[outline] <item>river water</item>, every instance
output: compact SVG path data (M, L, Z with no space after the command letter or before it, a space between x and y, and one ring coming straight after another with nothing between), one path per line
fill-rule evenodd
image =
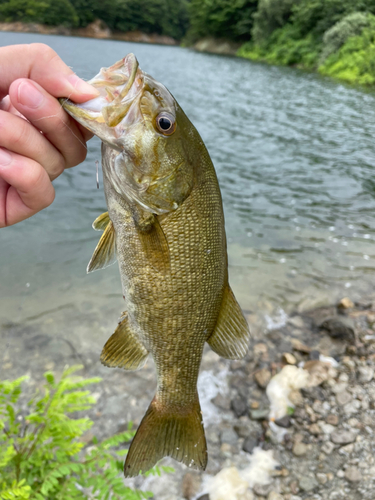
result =
M368 91L352 88L319 76L289 68L273 67L238 59L198 53L183 48L88 39L0 32L0 46L41 41L50 45L79 76L89 80L102 66L109 66L129 52L135 53L143 69L167 86L196 126L207 146L216 168L223 195L227 232L231 284L243 308L249 311L267 311L280 316L296 307L306 307L347 295L356 299L373 291L375 268L375 94ZM52 206L30 219L0 231L1 276L0 283L0 321L18 322L73 305L105 316L109 303L122 311L121 290L117 266L87 275L85 270L99 235L91 227L92 221L106 209L102 189L96 189L95 162L100 159L100 142L96 138L90 141L87 160L78 167L67 171L55 181L56 199Z

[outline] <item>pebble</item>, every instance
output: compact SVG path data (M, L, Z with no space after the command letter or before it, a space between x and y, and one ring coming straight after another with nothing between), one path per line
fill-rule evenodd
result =
M282 361L285 363L292 365L296 365L297 363L297 361L294 355L290 353L284 353L282 356Z
M348 467L345 472L345 479L346 479L350 482L357 482L361 481L362 477L362 475L358 468L351 466L352 467Z
M251 419L256 420L260 420L267 419L269 414L269 408L266 408L262 409L258 409L250 410L250 415Z
M270 493L268 495L267 500L283 500L283 497L278 493L274 491L270 491Z
M343 309L350 309L354 308L354 304L352 300L350 298L346 297L344 297L344 298L340 300L338 304L338 308Z
M335 425L334 426L338 425L339 421L339 419L338 415L333 414L329 414L326 419L326 422L331 425Z
M275 419L275 424L280 427L287 428L289 428L291 425L291 419L289 415L285 415L285 416L276 420Z
M259 386L260 388L265 389L267 386L272 376L270 371L266 368L262 368L254 373L254 378L256 382Z
M252 453L254 448L258 445L258 440L256 437L252 436L248 436L244 441L242 449L246 452L248 453Z
M309 432L314 435L319 435L321 433L321 429L319 425L317 424L313 424L309 426Z
M327 475L324 473L317 473L316 476L318 482L323 485L327 483L328 479Z
M221 435L221 442L223 443L227 443L233 445L237 443L238 438L236 432L232 429L224 429Z
M370 367L364 366L363 367L359 367L357 374L358 381L361 383L367 383L371 381L373 379L374 375L374 369Z
M268 495L272 489L272 484L265 484L255 483L253 486L253 492L257 495L263 497L267 497Z
M345 390L342 391L337 394L336 395L336 399L337 403L341 406L345 405L351 401L352 399L352 397L350 393L349 393Z
M333 443L329 441L325 442L321 448L321 451L327 455L330 455L333 451L335 447Z
M292 450L294 455L297 456L302 456L306 454L308 449L306 444L302 442L296 442L294 445Z
M354 442L356 439L356 435L354 432L345 430L335 430L335 431L331 433L330 438L333 443L341 445L348 444Z
M246 402L241 398L236 398L231 401L231 408L236 416L238 418L246 414L248 409L247 406Z
M314 489L319 486L319 484L315 477L303 476L299 481L299 485L302 490L305 491L310 491Z
M331 337L336 339L351 340L354 338L354 324L352 319L342 316L336 317L329 318L325 320L320 324L320 328L326 330Z

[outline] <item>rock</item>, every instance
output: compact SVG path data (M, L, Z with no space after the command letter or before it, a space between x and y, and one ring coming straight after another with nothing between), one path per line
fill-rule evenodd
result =
M210 496L207 494L205 494L203 495L196 499L199 500L210 500Z
M304 369L308 371L309 373L308 387L314 387L319 385L336 375L336 371L332 368L330 364L319 360L308 360L304 365Z
M212 399L212 403L216 406L224 410L230 410L230 403L229 399L223 396L223 395L219 393L216 397Z
M291 420L289 415L285 415L285 416L274 421L274 422L277 426L285 428L289 428L291 425Z
M238 418L247 413L248 408L246 403L244 399L240 398L236 398L231 401L231 408L236 416Z
M269 414L269 408L262 408L258 409L250 410L250 415L251 419L256 420L260 420L267 419Z
M324 485L328 480L328 478L326 474L324 473L317 473L316 476L317 481L321 484Z
M313 424L309 426L309 432L314 435L319 435L321 432L321 430L318 424Z
M354 329L354 324L353 319L342 316L338 316L325 319L320 325L320 328L325 330L328 332L329 336L335 339L349 340L353 340L355 336Z
M258 444L259 443L259 439L257 437L253 436L248 436L244 441L242 449L246 452L248 453L252 453L254 449Z
M271 378L271 373L268 369L264 368L262 368L254 373L254 378L256 382L262 389L266 388Z
M291 402L292 402L294 406L302 406L304 402L304 400L300 390L292 390L289 395L289 398Z
M233 429L229 428L230 429L225 429L222 431L221 438L221 442L223 443L227 443L233 445L237 443L238 437L236 433Z
M348 403L352 400L352 395L345 390L341 392L339 392L336 396L336 400L339 405L342 406Z
M340 300L337 306L338 308L342 310L345 309L350 309L354 308L354 303L348 297L344 297L344 298Z
M192 474L191 472L187 472L183 478L181 485L182 494L184 499L189 500L191 500L198 492L200 485L200 480L198 475L196 474Z
M352 482L357 482L361 481L362 477L362 475L358 468L354 467L355 466L351 466L346 469L345 474L344 476L347 481Z
M300 490L301 489L304 491L311 491L317 487L319 486L319 484L315 477L303 476L299 481Z
M312 350L309 354L309 359L312 360L319 360L320 356L320 352L317 350Z
M308 449L306 444L302 442L296 442L293 447L292 451L295 456L302 456L306 454Z
M333 451L335 447L333 443L329 441L328 441L321 447L321 451L327 455L330 455Z
M306 345L301 343L300 340L292 338L291 341L293 349L297 351L301 352L305 354L309 354L311 352L311 348L310 347Z
M287 364L294 365L298 364L297 363L296 357L289 353L284 353L282 356L282 361Z
M268 495L267 500L283 500L283 497L278 493L274 491L270 491L270 493Z
M263 497L267 497L268 495L272 489L272 484L265 484L255 483L253 486L253 492L257 495Z
M331 433L330 438L333 443L341 445L348 444L354 442L356 439L356 435L354 432L346 430L335 430L335 431Z
M374 375L374 369L368 366L358 367L357 378L360 383L367 383L371 381L373 379Z
M338 415L333 414L329 414L326 419L326 422L331 425L335 425L334 426L338 425L339 421L339 419Z

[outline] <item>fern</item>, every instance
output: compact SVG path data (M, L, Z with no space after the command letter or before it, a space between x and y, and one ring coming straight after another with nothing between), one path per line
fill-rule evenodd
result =
M43 393L37 393L28 402L28 414L22 417L17 406L25 377L12 381L0 381L0 500L64 500L68 499L75 500L99 499L104 500L141 500L152 497L152 493L131 489L124 484L122 471L123 467L123 458L127 450L120 446L131 440L134 434L129 423L128 430L99 442L95 437L86 449L80 437L94 424L89 418L71 418L72 414L90 409L95 401L86 386L100 382L99 378L83 379L74 375L81 366L74 366L66 369L58 382L52 372L45 373L45 383ZM170 468L157 467L149 473L171 472Z

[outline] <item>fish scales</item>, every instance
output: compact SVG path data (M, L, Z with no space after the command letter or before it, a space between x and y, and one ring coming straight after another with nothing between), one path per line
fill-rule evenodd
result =
M149 469L162 457L169 456L193 468L205 469L207 461L207 450L197 389L197 382L204 344L208 342L212 349L220 355L230 359L244 357L250 340L248 326L228 284L226 240L221 195L215 171L208 153L198 133L167 89L139 69L135 58L131 53L122 61L102 71L90 82L100 88L101 96L95 102L79 105L66 101L62 104L72 116L102 139L102 160L104 187L108 211L97 218L93 225L95 229L104 231L88 267L89 271L106 267L117 257L119 266L126 309L115 332L104 346L100 360L107 366L134 370L142 367L150 353L155 363L157 376L157 391L139 427L128 453L124 468L125 477L134 476ZM113 86L106 96L103 79ZM121 78L114 77L119 71Z

